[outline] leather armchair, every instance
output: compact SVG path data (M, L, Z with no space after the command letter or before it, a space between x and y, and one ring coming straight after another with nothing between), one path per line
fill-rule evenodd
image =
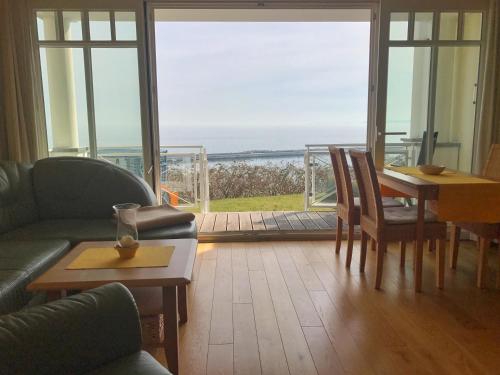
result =
M146 352L141 351L141 331L137 307L130 292L121 284L113 283L89 291L47 304L29 308L19 312L0 317L0 373L5 375L14 374L116 374L166 375L170 373Z

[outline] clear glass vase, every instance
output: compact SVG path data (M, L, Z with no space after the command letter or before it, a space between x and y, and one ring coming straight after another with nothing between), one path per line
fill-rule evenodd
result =
M141 206L139 204L131 203L124 203L112 206L116 213L117 221L117 231L116 236L117 246L121 248L132 248L138 246L138 232L136 222L137 209Z

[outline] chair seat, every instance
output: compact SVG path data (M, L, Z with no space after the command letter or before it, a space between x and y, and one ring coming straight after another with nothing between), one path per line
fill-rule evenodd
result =
M385 223L390 224L412 224L417 222L418 211L417 207L384 207L384 217ZM433 213L431 211L425 210L424 215L424 222L437 222L437 216Z
M392 198L382 198L382 203L384 207L402 207L405 205L404 204L397 200ZM354 201L355 208L359 210L360 206L360 198L355 196Z

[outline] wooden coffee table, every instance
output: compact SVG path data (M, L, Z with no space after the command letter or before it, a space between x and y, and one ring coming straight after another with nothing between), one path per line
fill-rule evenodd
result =
M141 246L176 246L168 267L104 269L67 270L67 266L85 249L93 247L106 247L115 245L115 241L82 242L74 248L56 264L42 275L27 286L28 291L47 291L49 299L55 299L63 297L67 290L84 290L97 287L112 282L119 282L130 288L141 288L160 287L162 291L162 310L164 321L164 347L169 369L174 374L178 374L178 322L183 323L187 322L187 303L186 286L190 282L196 255L197 241L193 239L174 239L170 240L141 240Z

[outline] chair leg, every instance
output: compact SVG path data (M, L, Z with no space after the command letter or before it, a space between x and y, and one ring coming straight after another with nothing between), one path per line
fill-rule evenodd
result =
M370 245L371 251L376 251L377 244L374 238L370 238Z
M456 269L457 263L458 254L459 246L459 242L461 229L460 227L456 225L452 225L451 229L450 248L451 252L450 261L450 268L455 269Z
M376 262L376 272L375 289L380 289L382 280L383 268L384 256L386 251L387 245L388 244L384 241L380 241L377 243Z
M346 256L346 267L349 269L352 258L353 247L354 235L354 224L349 224L348 231L348 240Z
M429 252L433 252L436 248L436 240L434 239L432 239L428 241Z
M484 288L488 265L488 260L487 255L489 248L490 243L490 239L481 237L479 239L479 257L478 261L477 282L477 288Z
M336 254L339 254L340 253L342 237L343 221L338 215L337 217L337 221L336 240L336 245L335 250Z
M360 266L359 264L360 269L360 273L363 273L365 269L366 260L367 252L367 248L368 236L366 232L362 231L361 232L361 240L360 259Z
M406 257L406 242L402 241L400 244L400 253L401 251L400 258L400 267L403 268L405 267Z
M436 274L436 287L442 289L444 286L445 263L446 243L446 239L439 239L438 244L438 248L436 256L436 266L435 264L436 270L435 269Z

